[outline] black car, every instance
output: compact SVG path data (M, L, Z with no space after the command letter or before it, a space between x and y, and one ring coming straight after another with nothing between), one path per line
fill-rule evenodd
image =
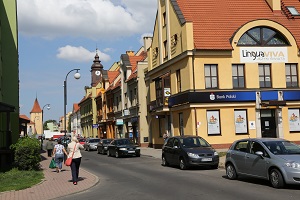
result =
M134 155L138 157L140 157L140 147L136 145L130 140L128 138L125 138L121 139L115 139L106 147L108 147L107 152L107 156L114 156L117 158L123 156Z
M110 142L114 139L101 139L99 143L97 145L97 150L98 154L106 154L107 152L107 147L109 143L110 145Z
M175 165L179 165L180 169L186 169L191 166L209 166L214 169L217 169L219 164L219 156L217 151L213 148L211 146L208 142L201 137L197 136L176 136L172 137L169 137L163 146L162 151L162 166Z

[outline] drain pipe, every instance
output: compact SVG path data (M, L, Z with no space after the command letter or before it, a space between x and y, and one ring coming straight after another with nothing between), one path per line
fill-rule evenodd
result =
M195 60L194 62L195 58L195 51L197 50L193 49L192 52L192 61L193 77L193 92L194 92L196 91L195 86L195 62L194 64ZM198 136L198 132L197 121L197 112L196 107L194 107L195 123L196 132L196 136Z

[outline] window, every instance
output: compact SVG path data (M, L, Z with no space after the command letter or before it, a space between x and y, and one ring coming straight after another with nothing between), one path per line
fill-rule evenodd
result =
M180 70L176 70L176 74L177 86L177 92L181 92L181 77Z
M239 46L285 46L289 45L289 43L286 39L283 34L267 27L256 27L249 30L245 33L242 36L239 40L238 43Z
M259 64L259 80L260 88L267 88L271 87L271 80L270 65L268 64Z
M166 12L164 12L162 16L162 25L165 26L166 26Z
M233 84L233 88L244 88L245 86L244 68L244 65L242 64L236 64L232 65L232 74Z
M168 53L167 44L167 40L165 40L163 44L164 45L164 49L163 56L164 59L168 57Z
M298 79L297 68L297 64L287 64L285 65L286 75L286 87L290 88L294 87L298 87Z
M218 88L218 84L217 69L217 65L213 64L208 64L204 66L205 70L205 81L206 89L211 88Z
M163 103L163 98L162 83L162 79L160 78L161 79L157 79L155 82L156 96L157 106L161 106Z
M248 142L249 141L239 141L241 142L237 142L234 148L234 150L243 152L247 152Z
M293 16L299 16L300 15L296 8L292 6L288 6L286 7Z

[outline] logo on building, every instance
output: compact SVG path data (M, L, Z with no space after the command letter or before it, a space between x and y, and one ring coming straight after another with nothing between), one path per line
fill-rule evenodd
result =
M215 100L215 96L212 92L210 95L210 100L213 100L211 101Z

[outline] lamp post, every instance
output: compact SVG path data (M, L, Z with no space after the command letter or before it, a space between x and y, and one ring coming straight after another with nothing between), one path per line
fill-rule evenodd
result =
M74 73L74 78L76 79L80 79L80 73L78 71L81 69L73 69L69 71L66 76L64 82L64 142L66 146L66 135L67 131L66 120L66 114L67 98L67 78L69 74L73 71L76 71L75 75Z
M42 129L41 144L41 151L43 148L42 149L43 145L43 139L44 131L44 127L43 118L44 120L43 116L43 112L45 107L47 106L47 109L50 110L50 104L47 104L43 106L42 111Z

